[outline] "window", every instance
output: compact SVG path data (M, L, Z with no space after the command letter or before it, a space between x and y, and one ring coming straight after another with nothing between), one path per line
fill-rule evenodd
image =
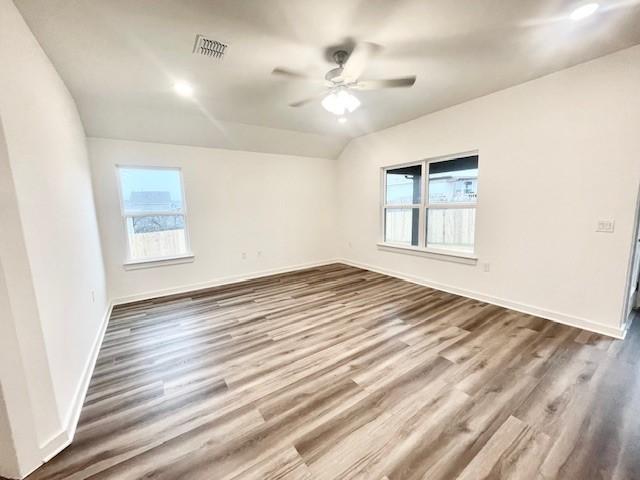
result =
M411 247L424 250L465 255L474 254L475 223L477 195L478 155L470 155L425 161L401 167L389 167L383 169L383 244Z
M190 256L186 227L185 206L180 168L118 167L121 197L121 209L127 237L128 263L159 260Z
M404 167L386 170L385 177L386 189L385 193L384 220L385 238L387 242L408 245L417 246L419 241L419 216L421 200L421 165Z

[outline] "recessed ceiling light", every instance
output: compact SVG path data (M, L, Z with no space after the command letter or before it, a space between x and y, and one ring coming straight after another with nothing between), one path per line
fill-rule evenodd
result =
M588 17L595 13L599 7L599 3L589 3L581 6L577 8L570 14L570 18L575 21L578 21Z
M181 81L174 83L174 89L178 95L185 97L189 97L193 95L193 87L189 84L185 82Z
M345 117L339 117L338 120L339 123L343 124L347 122L347 118Z

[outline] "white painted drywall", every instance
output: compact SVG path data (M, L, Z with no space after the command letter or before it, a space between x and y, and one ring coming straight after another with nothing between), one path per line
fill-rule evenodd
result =
M2 389L2 385L0 385L0 477L9 478L17 478L20 474L13 436L10 425Z
M25 376L14 324L14 318L8 294L2 262L0 261L0 443L0 477L13 478L19 478L30 467L37 466L40 460L37 434L34 424L34 413L30 404L27 380ZM3 226L6 218L4 214L5 209L0 207L0 220ZM0 205L4 205L6 199L5 192L0 188L2 195ZM23 470L22 465L29 465ZM18 459L18 451L22 458ZM5 173L1 167L0 173ZM19 432L19 437L13 434ZM0 184L2 178L0 174Z
M93 179L110 295L116 301L206 284L231 277L245 276L335 259L335 161L327 159L234 151L208 148L90 138L88 142L93 174ZM169 166L182 168L186 199L188 226L195 260L191 263L128 271L123 268L126 254L124 225L120 212L116 168L117 164ZM244 251L247 256L246 260L241 259Z
M329 135L218 120L203 109L195 112L187 112L182 109L151 109L147 107L129 105L125 108L106 99L94 100L83 110L80 106L87 134L116 139L207 147L266 153L285 154L326 158L336 158L348 142L350 137L342 135ZM190 101L179 97L178 100L189 105Z
M16 408L32 409L39 446L48 454L48 446L62 438L81 389L85 368L107 307L106 285L94 204L84 131L73 99L12 2L8 0L0 0L0 108L3 133L0 144L0 160L2 164L2 217L10 223L3 223L0 258L6 279L6 287L20 358L16 359L16 376L25 376L29 398ZM21 415L10 410L15 406L6 395L10 420Z
M582 325L618 329L620 325L633 228L635 199L640 179L640 45L605 57L351 141L339 159L339 247L342 258L458 291L507 304L568 321L587 321ZM479 204L477 215L477 267L379 250L375 245L380 239L380 167L475 149L480 151ZM615 219L615 234L595 233L596 221L600 219ZM490 273L483 272L483 263L490 262Z
M10 423L11 437L3 436L3 443L11 443L16 455L17 464L9 458L0 459L0 475L17 477L36 467L42 459L40 455L40 445L59 432L61 427L42 334L19 214L2 123L0 117L0 223L2 230L0 237L0 387L3 392L3 400Z

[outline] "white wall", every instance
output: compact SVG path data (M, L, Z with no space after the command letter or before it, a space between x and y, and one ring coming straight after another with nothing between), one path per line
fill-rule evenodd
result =
M64 440L66 427L75 413L74 409L81 398L84 375L107 308L106 285L98 232L84 132L74 101L12 2L8 0L0 0L0 115L4 133L0 142L0 161L4 178L2 184L3 203L1 213L4 220L0 256L5 278L12 319L24 371L14 373L27 379L29 397L20 408L32 409L38 444L47 455L51 445ZM9 409L9 419L20 416Z
M336 158L348 142L348 137L321 134L224 121L217 119L205 111L187 112L171 107L164 109L156 109L131 105L126 108L105 100L90 99L80 107L88 137L92 136L144 142L195 146L224 149L328 158Z
M37 465L40 460L40 445L57 434L61 427L42 334L19 214L4 132L0 117L0 224L2 228L0 240L0 387L3 392L3 402L10 422L9 429L3 432L1 444L11 444L16 454L15 460L9 455L0 457L0 475L14 478Z
M635 202L640 178L640 47L638 46L351 141L339 159L339 213L340 253L343 258L449 289L614 334L620 332L625 283L630 253ZM379 241L380 167L476 149L480 155L477 243L478 265L472 266L378 250L375 243ZM595 233L597 219L615 219L615 234ZM482 264L489 261L491 271L484 274Z
M36 466L41 461L37 436L38 432L35 426L35 413L30 401L28 380L24 373L24 366L21 358L19 342L16 336L16 330L4 273L3 262L0 261L0 444L0 477L17 478L27 471L22 469L22 465ZM4 214L5 208L0 208L0 221L3 226L6 218ZM2 194L0 205L5 205L6 197L1 188ZM51 416L56 422L55 405L53 405ZM48 392L53 399L53 393L51 388ZM5 173L1 168L0 173ZM0 235L1 240L5 235Z
M2 390L2 385L0 385L0 476L5 477L15 477L19 475L19 469L17 457L7 411Z
M177 289L201 286L233 277L250 275L335 259L335 161L327 159L233 151L229 150L90 138L89 146L98 215L111 298L117 301L143 297ZM195 261L191 263L128 271L123 268L126 253L124 226L120 212L116 171L117 164L175 166L182 168L188 214L187 219ZM242 252L246 252L248 259L242 260Z

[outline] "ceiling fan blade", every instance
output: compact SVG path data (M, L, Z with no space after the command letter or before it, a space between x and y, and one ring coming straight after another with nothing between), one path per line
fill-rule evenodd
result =
M300 79L312 79L312 77L304 73L298 72L281 67L277 67L272 70L272 75L275 75L289 78Z
M295 102L289 104L290 107L300 107L312 102L325 95L326 95L326 92L321 92L311 97Z
M381 46L368 42L361 42L356 45L344 65L343 70L340 76L345 83L352 83L356 82L363 72L369 59L381 50Z
M416 80L416 76L412 76L408 77L391 79L363 80L349 87L358 90L372 90L390 88L400 88L413 86Z

